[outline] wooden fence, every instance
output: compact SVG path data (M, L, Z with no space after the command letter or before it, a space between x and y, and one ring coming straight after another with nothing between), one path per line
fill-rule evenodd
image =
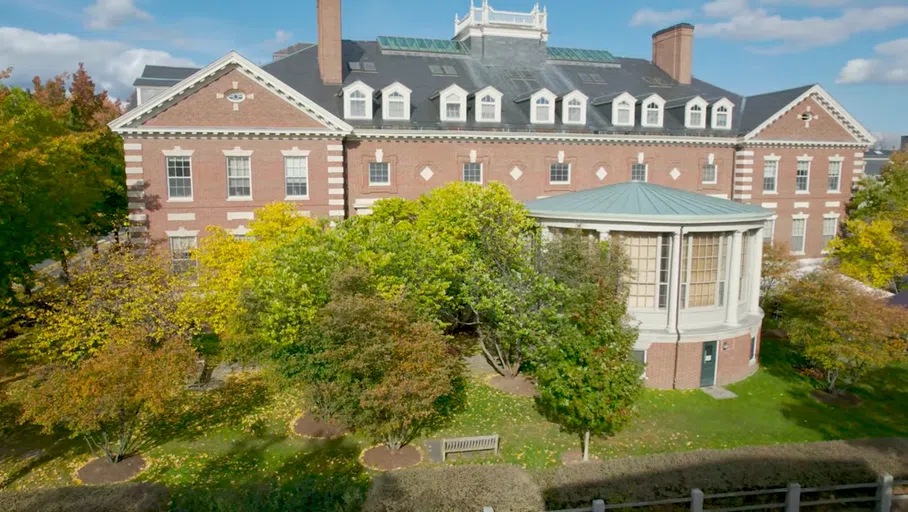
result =
M883 475L878 482L810 488L802 488L798 483L790 483L787 487L755 491L734 492L714 494L705 494L699 489L692 489L690 497L645 502L614 504L607 504L602 500L594 500L590 507L560 510L551 512L603 512L611 510L654 507L659 506L681 505L693 512L737 512L784 509L785 512L797 512L803 507L814 507L826 505L855 504L873 504L875 512L893 512L893 502L908 501L908 494L894 495L894 488L901 486L908 486L908 480L895 481L891 475ZM709 508L707 501L714 500L754 496L779 497L771 502L744 506ZM871 490L875 491L873 496L839 497L825 498L817 495L847 491ZM485 507L482 512L494 512L493 507Z

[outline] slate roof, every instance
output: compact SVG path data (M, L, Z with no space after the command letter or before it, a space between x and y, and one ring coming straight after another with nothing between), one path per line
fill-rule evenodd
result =
M889 162L895 151L891 150L873 149L864 153L865 169L865 175L869 176L878 177L881 175L883 169Z
M411 89L411 119L407 121L383 121L380 96L375 97L372 120L347 120L353 127L440 130L444 129L523 132L548 132L730 137L748 133L811 87L807 86L755 96L744 97L694 77L690 85L679 84L647 59L617 58L617 65L583 62L567 62L549 59L534 66L516 65L505 57L497 62L482 61L469 55L423 54L384 51L377 41L346 41L342 43L344 81L342 86L322 84L318 71L317 46L309 44L294 45L299 50L284 57L278 51L275 61L264 65L265 70L338 117L343 118L343 99L340 92L343 87L359 80L378 91L397 81ZM468 102L467 121L460 123L440 121L438 92L455 83L471 94L491 85L503 93L502 123L476 123L473 100ZM545 87L560 97L574 90L579 90L589 97L586 126L562 125L560 107L554 124L541 126L530 124L530 103L515 101ZM706 129L689 129L684 126L684 103L699 95L711 104L723 97L735 104L732 130L712 130L708 121ZM611 122L611 104L594 105L592 100L616 96L627 91L637 99L635 127L616 127ZM136 80L136 86L173 85L198 69L146 66L143 76ZM662 128L641 127L642 102L654 92L667 101ZM370 62L375 64L375 72L350 70L349 62ZM450 66L456 71L456 76L432 73L430 66ZM585 83L580 74L598 76L606 83Z
M532 215L587 219L651 221L679 223L689 222L698 223L757 220L769 219L774 213L759 206L716 198L688 191L642 182L626 182L527 202L526 206Z

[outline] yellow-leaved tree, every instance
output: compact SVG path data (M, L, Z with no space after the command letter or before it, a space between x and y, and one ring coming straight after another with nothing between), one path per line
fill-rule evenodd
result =
M845 229L849 236L842 238L838 238L830 242L831 254L839 260L839 268L845 274L877 288L885 288L898 293L898 284L902 276L908 274L908 252L905 240L900 233L903 229L902 222L884 217L870 220L858 219L851 219L845 222Z

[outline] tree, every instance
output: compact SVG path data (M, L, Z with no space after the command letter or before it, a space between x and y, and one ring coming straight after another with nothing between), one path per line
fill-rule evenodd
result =
M906 356L908 327L908 310L891 306L869 295L854 284L843 279L831 271L825 270L809 274L789 285L783 297L784 316L782 324L792 342L802 350L805 357L825 373L828 392L837 393L840 379L852 385L869 371L903 360Z
M314 390L323 415L335 415L346 424L366 433L392 450L397 450L410 441L420 430L442 414L444 400L455 392L454 383L461 373L461 364L457 355L450 352L444 337L433 323L414 318L412 306L401 300L382 297L375 288L370 276L364 272L353 270L338 273L332 300L319 313L318 328L310 342L315 348L303 374Z
M798 267L797 259L791 253L787 243L764 243L763 247L761 291L761 306L765 308L769 302L774 299L778 288L791 278Z
M637 331L629 325L627 314L627 277L630 271L629 264L618 241L614 244L604 243L586 236L578 229L562 234L556 234L542 250L545 272L567 289L565 304L565 321L555 341L544 349L535 372L539 394L537 404L543 415L569 432L583 435L583 461L588 461L590 435L602 436L615 434L628 424L632 416L633 405L642 392L641 367L630 355L637 338Z
M143 421L151 415L164 413L171 402L184 388L195 367L195 356L189 344L176 338L167 340L155 347L149 346L141 336L137 338L123 329L116 334L117 342L111 343L74 367L64 366L43 367L33 373L32 377L20 387L18 394L23 410L22 422L34 422L49 432L57 425L68 429L74 437L84 437L93 455L103 454L109 463L119 462L135 448L134 443Z
M849 219L870 220L880 218L889 218L908 209L908 152L897 152L892 155L890 162L886 164L878 178L866 177L860 182L849 205Z
M880 288L887 288L897 293L901 279L908 271L908 251L905 246L908 242L902 234L905 224L900 214L899 220L891 220L886 217L866 220L858 219L850 219L845 222L846 237L834 239L830 244L831 255L839 260L839 269L845 274L869 285Z

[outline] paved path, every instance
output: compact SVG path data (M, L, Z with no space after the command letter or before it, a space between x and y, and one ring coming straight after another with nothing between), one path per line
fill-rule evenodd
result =
M719 386L714 386L710 387L701 388L702 391L712 397L718 400L724 400L737 398L736 394L723 387Z

